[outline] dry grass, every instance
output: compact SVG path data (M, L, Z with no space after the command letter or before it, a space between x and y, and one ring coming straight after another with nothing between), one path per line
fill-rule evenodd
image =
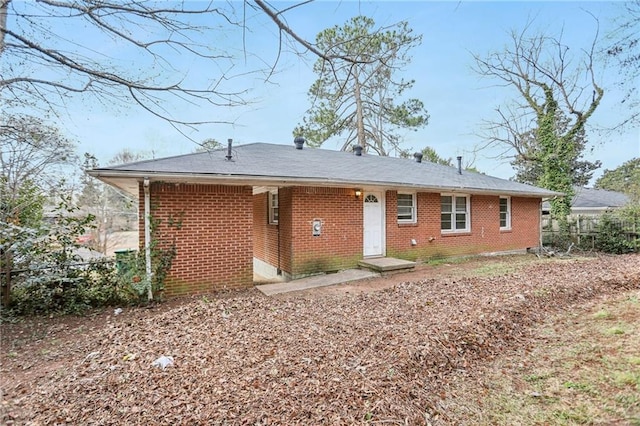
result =
M575 307L548 320L534 330L529 347L499 358L480 369L484 378L479 386L461 386L458 392L464 391L467 395L459 401L458 414L464 419L469 419L472 412L476 418L467 424L550 425L613 424L628 425L640 425L640 308L639 293L634 291L615 296L606 296L601 300Z

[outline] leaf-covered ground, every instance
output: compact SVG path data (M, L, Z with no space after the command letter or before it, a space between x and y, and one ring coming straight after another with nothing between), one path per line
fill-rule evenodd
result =
M428 267L408 276L396 275L394 285L378 291L301 294L269 299L254 290L221 297L211 296L169 304L159 309L126 309L120 315L106 314L60 328L56 334L33 319L31 328L2 325L2 419L5 424L314 424L474 424L472 419L460 418L460 410L450 410L457 381L479 382L477 368L516 348L526 355L532 327L553 315L602 296L640 288L640 254L586 259L513 261L515 266L470 274L430 276ZM152 363L160 356L172 356L174 363L163 370Z

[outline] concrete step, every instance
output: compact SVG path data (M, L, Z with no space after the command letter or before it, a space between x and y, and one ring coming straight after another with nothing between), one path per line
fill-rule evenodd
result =
M360 267L382 273L387 273L404 272L412 270L415 268L416 263L406 260L387 257L377 257L375 258L368 258L361 260L358 264Z
M379 277L381 274L368 270L354 269L350 269L335 273L318 275L294 280L286 282L258 285L255 287L260 291L267 296L271 296L277 294L304 290L314 288L346 283L371 278Z

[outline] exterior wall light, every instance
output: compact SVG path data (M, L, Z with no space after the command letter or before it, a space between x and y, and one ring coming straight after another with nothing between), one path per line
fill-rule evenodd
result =
M355 195L356 199L359 199L361 197L362 193L363 192L359 189L356 189L355 191Z

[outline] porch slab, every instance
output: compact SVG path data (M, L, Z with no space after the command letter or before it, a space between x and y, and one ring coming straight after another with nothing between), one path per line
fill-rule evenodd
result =
M258 285L255 287L264 294L268 296L284 293L309 289L319 287L334 285L370 278L378 277L379 273L370 270L354 269L350 269L335 273L322 275L318 275L286 282Z
M375 258L368 258L363 260L358 263L360 267L383 273L397 272L413 270L416 264L415 262L388 257L377 257Z

